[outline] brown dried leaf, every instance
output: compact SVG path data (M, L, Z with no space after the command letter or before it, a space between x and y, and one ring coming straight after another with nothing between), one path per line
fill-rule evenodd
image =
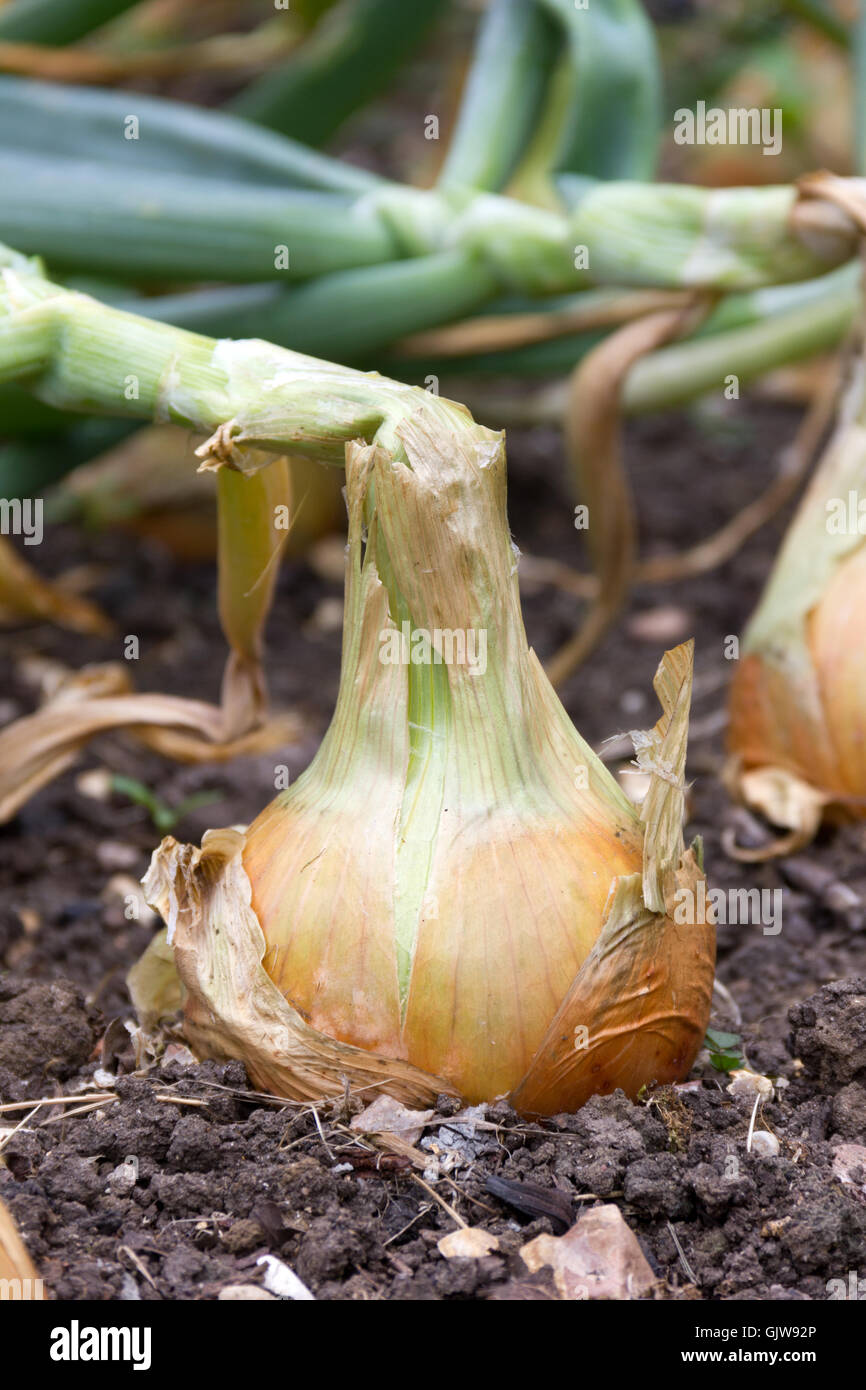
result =
M706 311L706 301L690 299L686 305L653 312L613 333L584 358L571 379L566 417L566 435L569 456L580 498L590 511L587 537L599 589L578 630L548 663L547 673L553 685L558 686L578 667L619 611L632 580L637 548L633 501L622 459L621 420L621 392L627 375L639 358L693 328Z
M369 1134L379 1134L386 1133L396 1135L410 1145L416 1145L422 1136L427 1122L432 1119L434 1113L432 1109L421 1111L409 1109L389 1095L380 1095L362 1112L351 1120L350 1129Z
M408 1104L430 1103L441 1093L454 1094L447 1082L398 1059L392 1059L337 1041L310 1027L282 995L262 966L266 940L251 904L251 887L242 862L244 836L233 829L208 831L200 849L166 837L155 853L144 881L145 897L165 919L178 973L185 994L184 1027L187 1040L200 1057L242 1059L255 1086L289 1099L310 1100L342 1095L347 1085L379 1090Z
M38 712L15 721L0 732L0 824L10 819L31 796L70 766L88 743L100 733L126 729L155 750L184 761L219 761L284 743L297 736L298 722L290 716L276 719L237 738L225 740L224 709L200 701L158 694L134 694L126 670L118 664L88 666L67 678Z
M768 766L744 772L729 771L728 777L733 783L737 793L750 808L761 813L770 824L788 829L789 833L772 839L765 844L754 848L741 847L730 836L724 840L726 854L741 862L762 862L782 855L794 853L811 843L818 831L825 810L832 798L787 770Z
M684 780L693 676L694 641L691 640L665 653L652 683L664 712L651 731L632 732L638 767L651 776L650 787L641 804L641 818L645 826L643 877L643 897L646 907L661 914L669 910L675 873L681 861L684 847L682 830L685 790Z
M0 536L0 626L30 621L52 621L60 626L80 633L106 635L112 631L112 624L96 605L43 579L38 573L15 549L5 537Z
M603 1094L620 1085L632 1097L648 1082L670 1083L683 1079L698 1052L710 1014L715 960L714 926L706 922L678 922L672 912L676 893L693 890L703 875L692 850L684 852L682 831L685 762L692 681L693 641L665 653L653 683L664 712L651 731L631 734L640 768L651 776L640 814L645 827L642 873L617 878L612 885L603 927L552 1021L523 1080L509 1098L518 1110L543 1113L580 1106L595 1092Z
M640 874L617 878L601 933L558 1010L523 1080L508 1099L522 1113L554 1114L559 1110L580 1108L594 1093L609 1094L618 1086L633 1098L650 1081L666 1084L684 1079L698 1052L709 1020L715 961L715 931L711 923L679 923L673 918L650 912L643 903ZM692 891L703 874L689 849L676 878L680 887Z

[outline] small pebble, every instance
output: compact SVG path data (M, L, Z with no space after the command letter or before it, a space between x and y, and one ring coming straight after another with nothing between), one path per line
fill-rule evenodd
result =
M139 863L140 852L132 845L114 841L103 841L97 847L97 858L101 866L107 870L121 870L133 868Z
M621 710L628 714L635 714L639 712L646 706L647 698L643 691L636 690L626 690L621 696L619 702Z
M321 633L334 633L342 630L344 611L343 599L334 597L325 597L318 602L309 620L304 626L304 630L308 632L312 630Z
M113 776L106 768L94 768L80 773L75 780L76 791L81 795L102 802L107 802L112 794L113 786Z
M693 623L692 615L686 610L678 606L666 605L635 614L628 620L626 627L628 634L642 641L660 644L679 641L687 636Z
M750 1151L755 1156L763 1158L779 1156L780 1148L779 1140L771 1132L764 1130L756 1130L752 1133Z

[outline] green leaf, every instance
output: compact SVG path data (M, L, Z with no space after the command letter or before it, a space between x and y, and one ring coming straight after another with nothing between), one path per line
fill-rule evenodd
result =
M155 96L46 82L0 75L0 151L21 156L27 154L59 161L66 159L91 162L105 171L105 166L128 173L171 173L269 189L308 188L324 191L361 193L383 183L376 175L311 150L302 145L229 114ZM125 138L130 114L137 116L139 139ZM240 188L235 198L247 196Z
M576 9L573 0L539 0L561 21L567 40L567 93L560 121L559 141L552 161L551 174L578 174L587 178L652 180L655 175L661 132L661 70L653 28L639 0L591 0L586 9Z
M418 0L408 5L405 0L345 0L324 16L302 48L285 63L252 82L231 104L233 110L238 114L313 146L323 145L349 116L384 89L446 7L447 0Z
M534 129L558 46L555 26L535 0L492 0L481 22L471 66L464 85L456 123L439 181L441 186L464 186L498 192L509 178Z
M203 791L189 796L173 807L164 801L145 784L137 779L120 774L114 774L112 778L112 786L115 791L125 795L132 801L147 810L154 826L162 834L168 834L190 811L219 800L222 794L218 791Z
M727 1073L746 1065L742 1053L742 1040L740 1035L708 1027L703 1044L709 1051L711 1063L719 1071Z
M140 0L14 0L0 10L0 40L44 44L55 46L71 43L85 36L133 7Z

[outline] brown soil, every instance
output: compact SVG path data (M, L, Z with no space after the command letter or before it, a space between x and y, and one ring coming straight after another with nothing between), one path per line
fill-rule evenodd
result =
M718 780L727 676L724 638L743 629L786 519L780 517L724 568L700 580L636 592L628 614L563 693L569 712L592 743L656 719L651 679L662 650L692 633L697 640L690 833L702 835L713 886L783 889L782 932L765 936L760 926L728 926L719 931L719 976L735 1001L749 1065L781 1082L757 1121L780 1141L775 1158L746 1152L751 1106L726 1092L726 1077L703 1060L691 1083L632 1102L617 1094L543 1125L524 1122L501 1104L487 1108L488 1128L449 1132L447 1100L426 1136L460 1158L435 1191L467 1221L499 1234L500 1252L479 1260L445 1260L435 1243L455 1223L402 1158L372 1154L345 1133L351 1104L319 1110L273 1104L252 1095L239 1064L186 1066L180 1058L139 1076L115 1021L130 1016L124 977L154 929L124 918L122 899L105 892L112 875L140 876L159 837L146 812L118 794L100 802L75 788L81 769L101 766L136 777L172 805L203 789L215 797L175 827L183 839L251 817L272 795L274 761L305 767L330 716L338 678L339 634L319 617L340 589L299 560L284 566L271 628L270 673L274 702L303 712L309 734L298 748L225 767L182 769L119 738L106 739L0 832L0 1017L0 1103L42 1098L81 1087L106 1060L117 1075L112 1095L100 1108L64 1119L46 1106L2 1145L0 1189L53 1296L60 1299L213 1299L225 1284L261 1282L261 1254L279 1254L321 1299L496 1299L553 1297L544 1275L528 1276L516 1251L533 1233L562 1230L561 1220L515 1207L487 1188L492 1176L547 1188L565 1218L597 1200L617 1203L659 1277L660 1296L714 1299L827 1299L828 1281L866 1270L866 1173L842 1182L833 1153L839 1143L866 1141L866 931L858 899L866 897L863 828L828 831L793 863L746 867L728 858L721 843L726 826L748 838L756 827L728 802ZM95 593L123 633L141 638L136 685L212 699L218 691L223 648L215 616L213 568L179 563L157 546L60 527L50 529L38 559L45 574L87 562L102 571ZM736 421L700 416L657 419L631 429L629 457L643 533L656 549L680 549L712 531L761 489L796 421L793 411L738 404ZM512 526L520 549L583 564L557 434L537 429L510 438ZM2 720L33 707L23 659L35 653L74 665L119 657L122 639L84 639L42 627L2 636ZM562 592L526 586L525 608L530 641L546 657L575 626L575 601ZM29 1115L24 1109L0 1115L6 1127ZM827 892L827 883L847 883L851 893Z

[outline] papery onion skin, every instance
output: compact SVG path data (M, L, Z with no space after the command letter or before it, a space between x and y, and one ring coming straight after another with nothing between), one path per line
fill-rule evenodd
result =
M793 662L784 648L775 657L770 650L746 651L734 672L730 695L728 745L743 771L764 767L781 767L822 792L836 817L866 817L866 549L865 545L841 561L805 621L805 658L798 652Z
M398 1057L451 1080L470 1102L509 1092L522 1078L555 1013L599 933L613 876L640 871L642 842L634 829L598 814L582 816L575 807L573 824L564 828L550 815L546 824L516 825L513 811L490 808L482 841L465 848L458 829L441 851L442 875L431 883L439 915L420 923L407 1013L401 1025L390 884L379 880L389 852L371 821L370 800L361 795L341 814L315 816L311 826L292 804L274 803L251 827L243 860L253 887L252 903L269 943L264 968L289 1000L315 1028L346 1042Z
M836 755L838 773L836 786L850 813L866 817L866 545L842 562L831 579L822 601L810 617L808 639L814 662L829 735Z

